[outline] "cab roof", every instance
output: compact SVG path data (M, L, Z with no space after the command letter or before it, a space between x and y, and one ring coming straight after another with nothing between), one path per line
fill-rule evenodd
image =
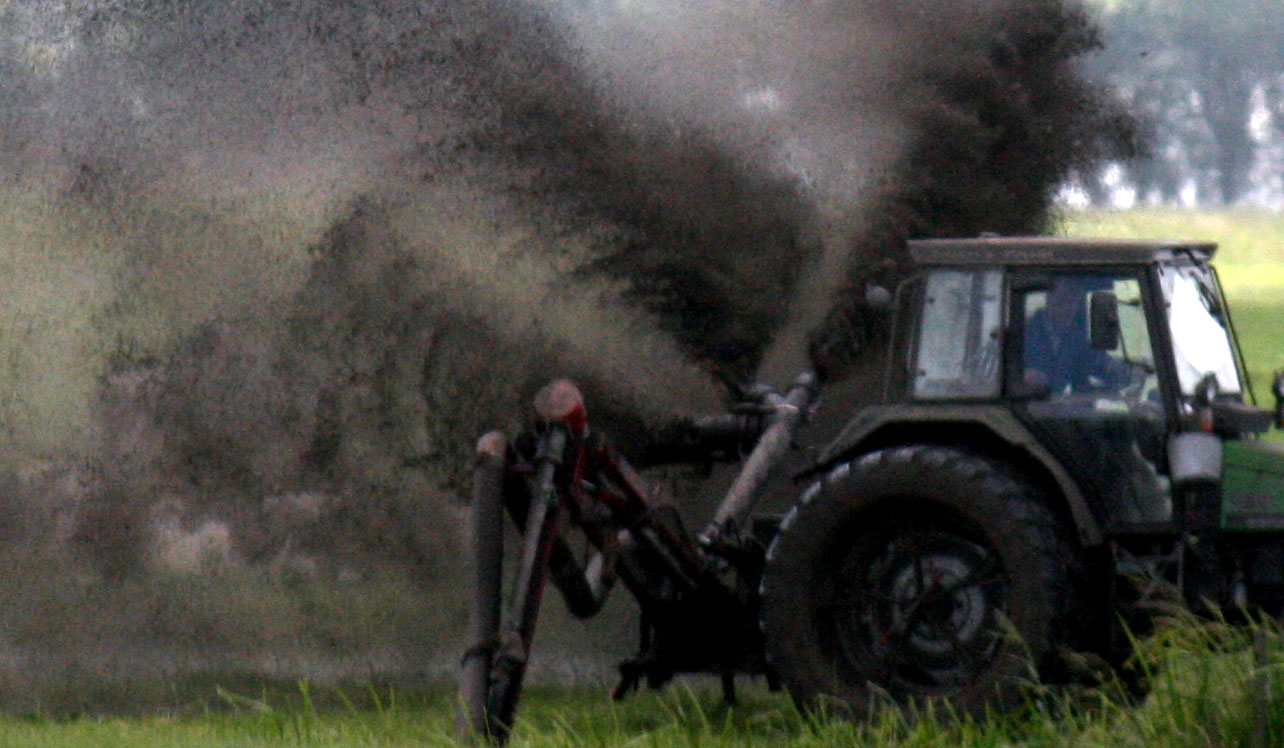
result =
M1047 237L984 237L977 238L909 240L907 244L911 257L916 264L927 266L953 265L1082 265L1147 264L1157 262L1189 261L1204 262L1211 260L1217 245L1211 242Z

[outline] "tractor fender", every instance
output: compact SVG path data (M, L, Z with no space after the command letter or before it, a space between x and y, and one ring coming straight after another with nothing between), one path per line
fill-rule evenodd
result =
M890 446L916 442L932 442L966 447L974 446L971 439L961 440L960 436L985 432L989 438L1022 455L1037 466L1054 485L1065 503L1064 507L1077 532L1081 544L1086 547L1097 546L1104 542L1103 531L1081 488L1065 468L1008 409L992 405L950 404L895 404L868 406L850 419L834 439L822 448L812 467L800 474L800 478L823 474L838 464L849 460L855 455Z

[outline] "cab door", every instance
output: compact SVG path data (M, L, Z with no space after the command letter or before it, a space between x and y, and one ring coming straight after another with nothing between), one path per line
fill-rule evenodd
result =
M1167 427L1152 337L1154 324L1148 317L1145 292L1149 279L1138 269L1098 268L1072 271L1017 270L1011 275L1008 337L1005 359L1005 389L1015 413L1080 483L1107 529L1117 532L1164 531L1172 527L1171 491L1164 473Z

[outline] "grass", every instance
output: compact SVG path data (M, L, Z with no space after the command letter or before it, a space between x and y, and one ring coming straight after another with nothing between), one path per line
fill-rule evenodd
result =
M917 714L913 720L889 710L861 723L799 713L784 696L751 687L736 707L720 704L716 690L679 682L658 693L643 694L621 704L606 702L605 691L530 689L511 743L516 748L559 748L571 746L665 748L705 746L716 748L775 746L863 748L1086 748L1091 746L1252 747L1256 732L1267 747L1284 741L1284 701L1269 697L1284 690L1284 637L1276 624L1260 621L1247 626L1187 618L1162 622L1156 634L1140 644L1134 666L1149 680L1149 695L1140 701L1118 683L1033 692L1024 709L983 720L958 720L942 714ZM461 745L452 735L452 694L444 690L409 693L374 687L353 691L315 689L303 682L290 688L214 688L186 711L135 719L85 717L57 720L37 716L0 718L0 747L49 748L92 746L245 748L287 746L327 748Z

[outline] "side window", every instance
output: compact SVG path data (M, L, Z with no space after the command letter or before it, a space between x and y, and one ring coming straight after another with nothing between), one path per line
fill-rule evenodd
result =
M913 382L913 396L926 399L996 397L1000 388L999 364L1001 319L1002 273L996 270L982 271L941 271L930 274L925 285L923 314L918 332Z
M1027 389L1046 387L1051 396L1089 393L1139 397L1156 392L1157 382L1150 339L1142 299L1140 279L1133 277L1115 277L1107 275L1062 275L1054 277L1050 288L1026 294L1021 305L1023 317L1022 374ZM1089 312L1094 293L1102 296L1101 302L1111 302L1117 312L1118 328L1113 347L1104 347L1100 339L1094 347Z

